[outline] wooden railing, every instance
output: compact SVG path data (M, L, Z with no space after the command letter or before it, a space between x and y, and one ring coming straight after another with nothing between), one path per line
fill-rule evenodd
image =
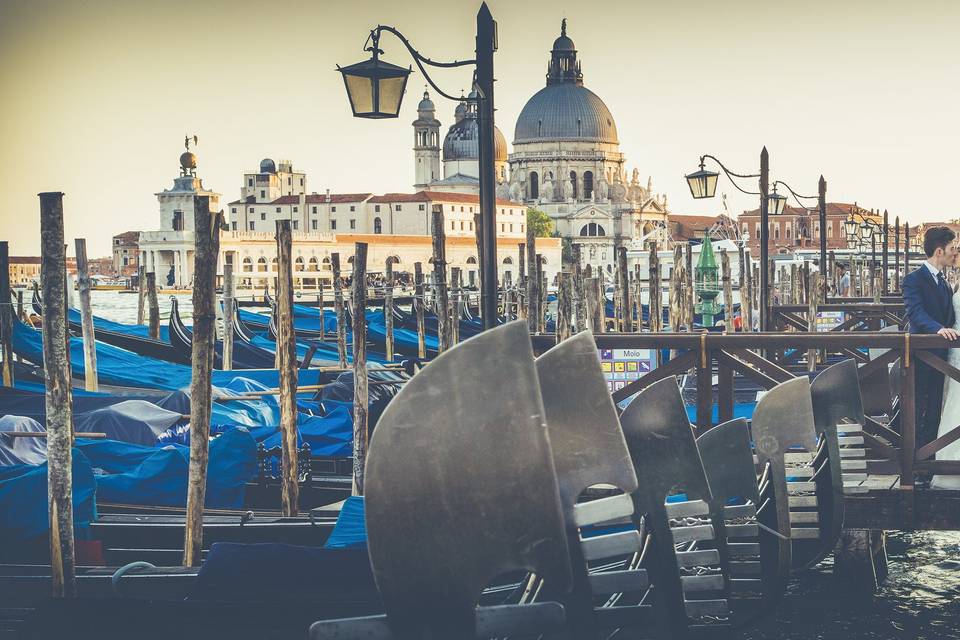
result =
M960 438L960 425L931 442L918 445L915 414L916 370L920 362L941 372L947 377L960 381L960 371L938 355L937 351L949 348L952 344L936 335L912 335L901 332L745 333L741 334L683 333L600 334L595 337L598 349L670 349L676 355L649 373L613 393L614 401L622 401L665 377L696 373L696 429L705 430L714 426L713 409L716 404L719 422L732 419L734 410L734 376L739 375L766 390L798 375L807 375L806 368L797 372L760 354L767 353L827 353L833 362L854 352L866 360L865 350L883 350L879 356L860 364L859 375L867 416L863 434L871 462L868 472L900 475L900 489L911 492L916 485L916 474L922 472L943 475L960 475L960 461L934 460L935 454ZM534 343L538 353L555 344L554 336L534 336ZM712 381L714 372L718 374L715 398Z

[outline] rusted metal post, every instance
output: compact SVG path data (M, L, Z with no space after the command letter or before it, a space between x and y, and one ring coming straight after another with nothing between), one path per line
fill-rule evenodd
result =
M526 228L526 244L527 266L529 273L527 278L526 295L528 327L531 334L539 331L539 302L540 298L539 291L539 280L536 259L536 240L533 227L528 224Z
M91 303L91 286L86 249L85 238L76 238L75 244L78 284L78 289L80 305L84 362L85 390L91 392L98 392L98 382L96 348L96 344Z
M155 340L160 340L160 321L159 306L157 294L156 276L155 272L146 272L146 278L148 313L148 336Z
M63 193L57 192L40 193L41 275L43 298L43 327L42 336L46 389L45 405L46 415L51 572L53 598L74 597L76 593L73 516L72 461L73 429L71 371L69 356L67 327L66 258L63 225Z
M731 270L729 257L725 249L721 249L721 266L724 303L725 326L727 331L733 333L735 330L733 319L733 310L732 287Z
M556 337L558 343L570 337L573 332L571 324L572 298L571 294L572 284L572 275L568 272L561 272L559 282L557 304Z
M212 374L214 362L216 331L216 265L219 252L220 225L223 213L210 212L210 196L194 196L195 241L192 301L193 306L192 375L190 390L191 411L190 428L190 451L183 562L184 566L198 566L201 562L203 525L212 407Z
M278 261L277 304L278 332L277 351L280 355L279 368L279 395L281 446L281 509L283 516L297 516L299 503L297 424L297 411L296 400L298 380L296 342L293 318L293 270L291 221L287 219L276 220L276 236Z
M352 296L354 312L353 317L353 369L354 387L353 426L354 439L353 446L353 478L352 491L353 495L364 495L364 474L368 437L368 384L366 350L366 337L367 327L363 310L366 306L365 272L368 244L357 242L355 246Z
M12 346L13 312L9 274L9 246L7 241L0 241L0 357L2 357L2 381L4 387L13 387L15 375L14 375Z
M339 360L339 365L341 369L346 369L347 365L346 332L347 332L346 321L346 314L343 295L343 284L341 278L340 259L339 252L331 253L331 262L334 293L334 303L337 326L337 344Z
M448 295L446 278L445 239L444 219L442 205L434 205L432 213L433 286L435 299L437 303L436 313L438 321L438 336L439 348L438 353L442 353L451 347L450 332Z
M232 370L233 354L234 330L235 288L233 270L233 263L237 254L233 252L226 252L223 268L223 324L222 369L226 371Z
M418 357L424 360L426 356L425 339L425 327L424 310L425 302L424 298L425 292L422 265L419 261L414 264L415 274L415 289L413 307L415 313L418 339Z

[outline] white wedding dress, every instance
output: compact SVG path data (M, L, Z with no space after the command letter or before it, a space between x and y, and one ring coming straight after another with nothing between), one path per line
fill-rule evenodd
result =
M945 375L944 388L944 396L941 415L937 437L942 437L960 425L960 382ZM931 480L931 488L937 489L960 490L960 476L955 475L935 476ZM936 460L948 460L955 461L960 460L960 440L956 440L936 453ZM960 330L960 290L953 294L952 303L954 308L956 320L953 328ZM948 363L955 367L960 368L960 348L949 348L948 353Z

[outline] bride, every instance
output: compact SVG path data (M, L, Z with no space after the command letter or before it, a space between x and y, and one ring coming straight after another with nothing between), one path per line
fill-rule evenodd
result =
M942 437L960 425L960 381L955 380L949 376L945 376L944 385L944 397L937 437ZM931 481L931 489L960 490L960 475L934 475ZM960 460L960 440L956 440L935 453L937 460ZM960 330L960 288L953 293L952 302L957 318L953 328ZM948 353L948 363L954 367L960 368L960 348L949 348ZM955 253L952 266L957 267L960 261Z

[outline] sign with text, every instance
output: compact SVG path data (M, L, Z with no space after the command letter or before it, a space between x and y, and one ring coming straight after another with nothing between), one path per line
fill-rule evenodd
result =
M630 382L638 379L643 375L650 372L654 368L656 363L654 350L648 349L600 349L601 367L609 388L611 392L621 389Z

